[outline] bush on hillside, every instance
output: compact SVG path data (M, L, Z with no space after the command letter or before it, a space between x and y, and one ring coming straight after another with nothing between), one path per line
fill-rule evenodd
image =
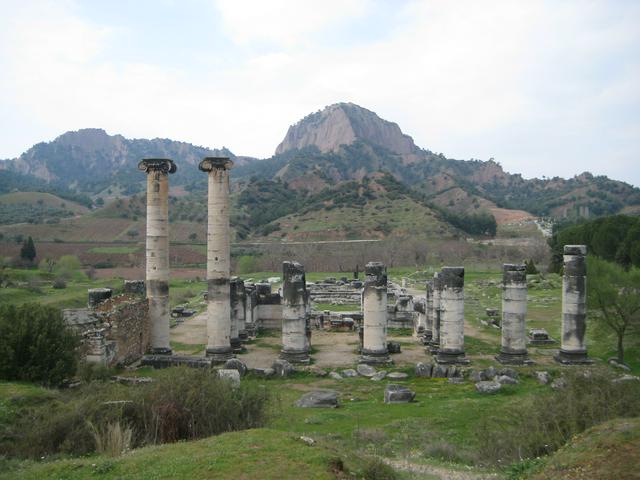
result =
M484 418L477 433L481 459L489 463L506 464L551 453L561 447L573 436L597 424L618 417L640 417L640 382L632 381L613 383L609 371L583 371L565 372L566 387L558 390L539 394L501 410L499 415Z
M16 421L0 435L0 450L10 457L33 458L61 453L80 455L102 450L116 454L127 448L202 438L226 432L261 427L266 423L270 396L269 391L253 382L244 382L237 388L211 370L182 367L161 371L153 383L131 386L95 381L85 387L72 391L60 391L46 401L33 405L27 405L18 412Z
M37 382L47 385L57 385L75 373L77 364L79 340L76 334L64 324L61 311L52 307L35 304L25 304L20 306L8 305L0 306L0 375L1 379Z

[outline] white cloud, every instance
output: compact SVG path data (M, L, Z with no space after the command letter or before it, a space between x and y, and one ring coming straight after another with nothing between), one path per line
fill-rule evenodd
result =
M216 3L227 33L239 46L236 62L221 68L214 49L198 71L176 68L170 59L161 64L128 63L106 53L119 32L117 26L93 24L78 16L72 3L38 4L27 12L17 8L0 25L2 32L0 91L0 104L18 123L5 120L1 156L15 155L36 141L50 138L70 129L97 126L132 137L167 137L213 147L225 145L238 154L269 157L289 126L310 112L337 101L353 101L398 124L422 146L458 158L496 158L511 171L540 176L569 175L585 170L610 174L640 184L640 172L637 167L640 100L640 61L636 54L640 45L640 6L602 2L480 2L474 1L401 3L388 17L371 24L370 29L385 33L342 45L324 40L340 27L348 39L352 22L366 22L380 4L370 1L286 1L249 3L220 0Z
M265 42L278 46L290 47L297 46L306 41L309 34L317 32L337 22L361 15L365 12L368 0L270 0L266 1L256 0L215 0L215 4L220 12L225 28L234 41L240 44L248 44L258 42Z

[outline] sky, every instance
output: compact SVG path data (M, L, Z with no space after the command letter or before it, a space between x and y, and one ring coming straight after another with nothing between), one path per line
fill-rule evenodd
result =
M130 138L169 138L214 148L226 147L236 154L269 158L291 125L308 114L336 102L354 102L397 124L421 147L456 159L495 159L508 171L529 177L570 177L587 170L640 186L640 1L505 0L108 0L0 0L0 158L14 158L37 142L50 141L66 131L92 127Z

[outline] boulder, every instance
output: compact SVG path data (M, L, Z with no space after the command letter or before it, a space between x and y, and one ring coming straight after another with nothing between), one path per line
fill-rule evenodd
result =
M551 379L549 373L546 371L536 371L535 374L536 378L540 384L545 385L549 383Z
M342 376L346 378L350 378L357 377L358 375L358 373L353 369L346 369L341 372Z
M343 378L338 372L332 371L329 373L329 377L335 380L342 380Z
M296 407L307 408L336 408L338 405L338 393L333 390L316 390L304 394L296 403Z
M240 375L240 376L244 376L248 370L246 365L241 361L235 358L230 358L232 359L227 360L224 365L224 369L233 369L238 371Z
M474 382L475 383L479 382L483 380L482 376L482 372L474 369L470 372L469 377L470 381Z
M267 378L271 377L275 375L275 370L272 368L254 368L250 371L258 377Z
M512 368L511 368L505 367L507 368L501 368L497 370L496 375L503 376L507 376L514 379L517 379L519 375L517 371Z
M508 384L517 384L519 383L517 379L511 377L506 375L499 375L495 377L495 381L503 385Z
M356 369L358 374L362 376L370 378L374 376L377 372L376 369L366 364L359 364Z
M238 370L232 369L221 369L217 371L219 378L223 379L228 381L235 387L240 385L240 374Z
M496 375L496 369L492 366L491 366L486 369L482 371L481 372L481 376L483 381L488 381L493 379Z
M492 394L497 392L501 389L502 385L495 381L481 381L477 383L476 382L475 387L478 392L484 394Z
M308 372L316 376L321 377L325 377L329 374L328 373L327 371L317 366L313 365L313 366L308 367Z
M391 372L387 374L387 378L389 379L396 380L403 380L408 378L410 376L406 373L402 372Z
M388 384L385 389L384 396L384 403L390 404L399 403L408 403L414 400L415 396L415 392L401 385L393 384Z
M292 374L295 370L292 364L286 360L282 359L276 359L272 365L274 371L276 376L281 377L287 377Z
M427 364L420 362L416 364L415 369L415 376L418 377L431 377L433 369L433 365L431 364Z
M375 375L371 377L371 380L376 381L380 381L386 377L387 376L387 372L385 371L380 371L375 374Z

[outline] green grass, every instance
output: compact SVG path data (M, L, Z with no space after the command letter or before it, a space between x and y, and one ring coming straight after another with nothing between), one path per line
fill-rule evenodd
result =
M339 453L326 446L308 446L293 434L265 429L228 433L193 442L183 442L139 449L119 458L93 457L58 461L49 463L25 462L14 470L0 474L1 480L19 477L25 479L62 478L71 480L97 477L107 479L151 479L197 478L235 479L266 478L291 479L308 478L329 480L337 478L331 470L332 460L339 457Z
M319 303L314 303L314 310L319 311L324 311L326 310L336 312L347 312L360 311L360 304L341 304Z
M204 353L205 344L188 344L180 342L174 341L170 341L171 347L174 352L186 353L190 355L196 355Z

